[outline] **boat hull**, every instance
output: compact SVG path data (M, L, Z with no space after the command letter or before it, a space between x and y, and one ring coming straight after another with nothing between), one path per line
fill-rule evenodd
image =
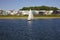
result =
M34 19L29 19L26 21L32 21Z

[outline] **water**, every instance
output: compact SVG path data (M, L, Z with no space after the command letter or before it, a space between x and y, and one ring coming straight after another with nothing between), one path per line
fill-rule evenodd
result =
M0 19L0 40L60 40L60 19L36 19L32 21L28 21L25 19Z

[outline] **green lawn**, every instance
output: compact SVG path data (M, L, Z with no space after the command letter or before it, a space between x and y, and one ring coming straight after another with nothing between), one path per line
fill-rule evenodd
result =
M28 17L28 15L23 16L21 15L22 16L12 15L14 16L10 15L4 16L0 15L0 19L27 19ZM54 18L60 18L60 15L34 15L34 19L40 19L38 18L43 19Z
M60 17L60 15L55 14L57 15L52 14L54 15L34 15L34 17ZM18 15L20 16L14 15L0 15L0 17L28 17L28 15Z

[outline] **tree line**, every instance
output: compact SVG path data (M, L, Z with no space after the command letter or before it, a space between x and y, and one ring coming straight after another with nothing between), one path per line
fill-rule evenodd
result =
M24 7L21 9L18 10L30 10L28 9L35 10L60 10L56 7L52 7L46 6L33 6L35 7L30 6L32 7Z

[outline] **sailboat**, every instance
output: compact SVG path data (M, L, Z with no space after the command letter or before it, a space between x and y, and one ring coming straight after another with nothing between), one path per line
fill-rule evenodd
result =
M30 10L28 15L28 19L26 20L31 21L33 19L33 15L31 9Z

